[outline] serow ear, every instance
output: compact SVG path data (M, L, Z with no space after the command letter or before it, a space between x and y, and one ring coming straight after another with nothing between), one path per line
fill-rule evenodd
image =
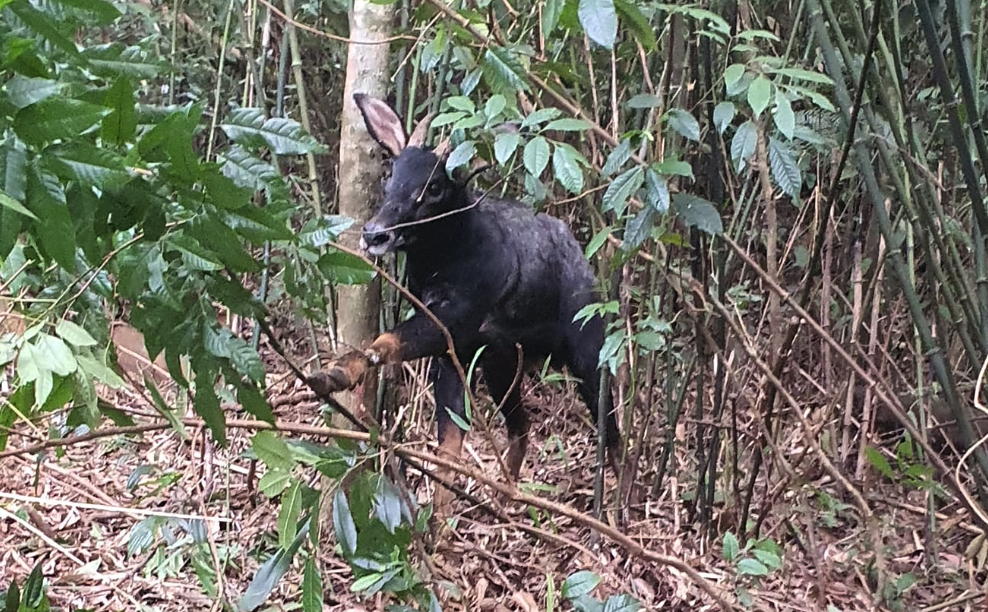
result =
M447 136L435 146L433 150L434 153L439 159L444 160L448 156L451 151L451 144L450 140Z
M408 140L408 146L422 147L425 142L431 122L434 118L434 114L430 113L417 124Z
M354 93L354 100L363 117L368 131L375 141L393 157L398 157L406 145L406 135L400 119L396 114L385 102L363 93Z

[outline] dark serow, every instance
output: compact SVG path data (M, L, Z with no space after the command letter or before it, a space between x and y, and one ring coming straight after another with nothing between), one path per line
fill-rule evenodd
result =
M597 365L604 334L603 321L597 316L584 323L572 320L579 310L594 300L592 271L570 229L561 221L518 203L470 193L465 181L448 178L442 153L422 147L429 117L416 127L411 137L407 137L400 119L386 103L363 94L354 95L371 135L394 160L392 175L385 187L383 201L376 215L364 226L361 247L376 257L398 250L405 251L408 288L449 330L458 360L466 367L483 346L478 363L496 405L501 405L510 438L505 462L513 479L518 478L527 449L529 422L518 384L513 385L518 367L518 343L527 363L543 362L549 356L554 367L567 366L579 381L579 390L597 423L600 383ZM422 311L377 338L365 352L355 351L342 357L310 381L322 392L355 388L370 367L434 356L430 379L434 387L440 453L459 458L464 435L446 410L464 417L464 388L451 360L443 332ZM606 415L606 440L610 465L617 472L620 438L613 410ZM451 497L437 488L436 510L443 512ZM606 406L612 406L608 389Z

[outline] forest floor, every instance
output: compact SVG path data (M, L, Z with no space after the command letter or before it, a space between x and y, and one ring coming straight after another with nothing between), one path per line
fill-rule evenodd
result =
M237 601L257 571L259 549L270 551L277 542L277 504L256 490L264 467L244 457L252 431L229 429L227 448L217 449L203 430L188 429L188 442L167 429L101 438L37 454L0 458L0 590L14 580L20 584L40 561L54 609L187 611L217 609L196 574L198 564L213 565L211 555L224 554L229 560L222 587L231 601ZM866 531L851 508L840 501L821 510L820 497L842 501L842 494L826 476L803 475L771 505L762 534L782 546L783 566L765 577L745 575L723 557L721 533L703 537L689 520L682 498L692 487L667 478L658 497L649 497L650 477L642 478L641 502L634 507L624 533L651 551L683 560L719 588L732 595L744 589L762 610L873 610L874 560ZM589 530L563 517L530 514L525 508L511 508L513 521L539 524L558 537L544 540L504 524L459 499L456 506L457 521L446 547L430 557L444 610L547 611L547 583L551 577L556 593L568 574L589 569L604 578L593 594L598 599L623 592L637 597L645 610L713 610L712 602L684 573L637 558L607 538L595 541ZM865 489L876 510L887 575L898 579L887 587L890 610L959 612L988 609L985 590L984 549L971 560L967 550L979 532L954 506L941 508L936 563L930 564L925 551L921 493L872 481ZM525 390L538 412L522 480L540 495L586 512L592 504L594 452L593 435L584 407L564 385L527 384ZM350 592L351 570L330 546L321 546L325 610L383 610L388 601L364 600ZM321 425L316 401L292 381L279 361L266 354L273 390L283 396L275 412L282 421ZM142 522L150 511L222 518L208 521L206 534L215 547L194 547L180 519L162 530L167 538L153 543ZM296 568L287 574L268 599L267 610L289 610L299 607L301 570L296 558ZM481 434L469 435L464 460L496 478L498 471L492 450ZM105 396L144 424L157 414L142 394L120 392ZM433 440L432 429L420 408L432 405L419 393L408 411L410 439ZM12 448L47 437L42 429L32 437L21 423L8 444ZM420 502L428 502L432 490L410 472ZM733 510L721 504L719 521L731 526ZM504 447L503 427L493 429L500 448ZM50 504L24 503L26 497L51 500ZM692 464L686 455L673 459L676 466ZM555 609L572 610L570 603L557 603Z

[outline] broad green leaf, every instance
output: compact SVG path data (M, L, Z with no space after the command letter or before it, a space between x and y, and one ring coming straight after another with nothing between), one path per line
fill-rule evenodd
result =
M758 135L756 126L750 120L747 121L738 128L732 140L730 154L735 166L736 172L740 173L747 164L747 160L754 154L756 148Z
M239 206L237 211L230 210L222 211L219 215L224 225L234 230L235 233L258 245L262 244L266 241L291 240L294 234L286 225L284 220L273 216L270 207ZM206 183L211 186L217 186L212 180ZM237 192L237 196L246 196L245 192Z
M657 42L655 36L655 29L637 6L630 2L623 0L613 0L616 11L620 16L622 23L647 52L654 52L657 48Z
M267 401L256 387L248 383L237 384L237 398L245 410L251 415L257 418L273 425L275 422L275 417L273 412Z
M691 114L684 110L679 108L672 108L666 114L670 125L674 130L687 139L695 141L699 141L700 135L700 130L698 122Z
M699 197L684 193L678 193L673 196L673 207L677 216L689 227L695 227L699 230L711 235L720 235L723 231L722 220L715 206L709 201Z
M86 59L89 70L98 76L110 79L120 76L125 75L135 79L152 79L156 77L161 69L166 67L165 63L151 56L149 52L139 46L127 46L120 43L112 43L88 47L82 51L82 56Z
M263 111L257 108L241 108L232 111L224 122L219 125L233 141L240 143L261 141L275 153L281 155L304 155L310 153L325 153L325 147L305 131L299 123L290 119L273 117L265 119Z
M747 94L747 100L755 116L758 117L767 107L769 103L771 95L771 81L764 75L760 75L750 84Z
M64 340L72 345L81 347L90 346L95 346L97 342L86 330L77 324L71 321L63 319L58 324L55 329L56 334Z
M31 211L26 208L18 201L1 190L0 191L0 205L32 219L38 219ZM6 253L0 254L0 259L6 256Z
M618 25L617 16L613 0L579 0L578 17L581 24L588 37L596 43L608 49L612 48L616 40Z
M520 134L512 132L503 132L496 135L495 139L494 148L495 159L502 165L506 164L514 154L521 140Z
M865 449L865 455L869 463L881 474L886 478L890 480L894 480L894 473L887 459L881 451L868 444Z
M348 285L356 285L369 283L375 276L377 272L364 260L354 255L336 250L331 250L319 257L318 267L325 277L337 284Z
M79 368L85 374L114 389L121 389L126 387L126 382L115 372L108 366L94 358L83 354L76 356Z
M630 159L632 154L631 145L631 139L625 138L609 154L604 166L601 171L602 177L608 177L619 171L624 164Z
M746 558L738 562L738 572L743 575L754 576L766 576L769 572L767 568L760 562L754 559Z
M668 212L670 205L670 195L666 180L660 175L655 172L653 168L647 168L645 175L645 179L647 202L650 207L660 214L664 214Z
M123 159L108 149L96 147L85 142L77 142L62 146L49 148L47 164L60 178L77 181L80 185L93 186L102 189L121 186L132 178L125 168Z
M794 68L778 68L771 71L772 73L788 77L793 79L829 85L833 85L832 79L827 75L802 69Z
M718 104L715 108L713 114L713 120L716 128L719 134L723 135L726 129L733 119L736 113L736 109L734 103L729 101L725 101Z
M294 468L295 463L290 449L285 440L276 433L271 431L258 431L251 439L251 448L260 460L269 468L288 472Z
M528 91L527 83L524 76L527 72L513 53L508 48L492 46L484 53L481 63L484 78L494 93L500 93L504 95L515 95L519 90Z
M495 94L488 99L485 105L484 113L489 122L499 116L506 106L506 101L503 95L499 94Z
M200 215L192 222L187 224L184 231L190 236L198 240L218 256L225 266L236 272L256 272L261 268L255 259L246 252L239 238L234 230L210 216Z
M635 166L615 178L609 185L602 198L602 212L613 210L618 217L624 216L628 200L642 185L645 173L643 167Z
M654 226L655 214L654 208L647 206L641 209L636 216L629 221L625 229L624 235L623 246L626 251L632 251L640 246L649 237Z
M86 132L95 126L111 111L102 106L65 97L52 97L22 109L15 115L13 129L24 142L38 146L58 140L68 140Z
M801 175L798 164L791 149L782 142L774 138L769 138L768 157L772 176L782 191L791 197L797 198L802 186Z
M570 131L582 131L589 128L589 124L585 120L574 118L561 118L552 121L543 128L545 130Z
M351 592L360 592L367 591L369 588L382 579L383 575L382 573L375 572L364 576L356 580L351 584L350 589Z
M525 168L531 174L536 177L540 176L548 164L550 156L550 150L549 145L545 138L541 136L537 136L526 144L523 154L523 160Z
M357 539L356 526L354 522L346 496L341 488L337 488L334 498L333 507L333 520L336 537L346 556L353 555L356 550Z
M62 5L87 12L98 18L97 23L101 25L110 24L121 15L120 11L111 3L104 0L53 0Z
M614 595L609 597L604 604L602 612L637 612L642 608L642 604L630 595L622 594L620 595Z
M550 35L557 25L565 3L565 0L546 0L542 7L541 22L541 31L543 38L548 39Z
M34 8L28 0L12 0L7 6L27 27L56 47L72 55L78 55L79 50L76 44L67 36L58 30L56 21L44 13Z
M579 165L578 160L578 153L569 145L562 143L556 143L553 153L553 168L556 179L572 194L578 195L582 192L584 179L582 170Z
M775 570L781 568L781 560L778 554L768 550L760 549L756 549L752 550L752 555L771 570Z
M788 139L792 140L795 129L795 116L788 98L780 90L776 92L776 101L774 119L776 125L782 134Z
M46 255L70 272L75 270L75 256L76 252L75 235L71 216L66 203L65 194L57 178L36 164L29 173L27 206L37 215L39 220L35 226L37 230L39 243Z
M571 574L564 582L561 588L561 592L567 599L572 599L591 593L601 581L600 577L594 573L589 571L583 570Z
M259 190L265 188L271 181L280 180L281 176L271 164L254 155L245 148L235 144L218 157L222 163L222 174L232 180L236 185L253 190Z
M476 147L473 141L465 141L456 147L448 156L446 162L446 170L451 173L455 169L470 163L476 152Z
M103 103L113 111L103 118L101 126L101 137L106 141L118 144L122 144L131 140L135 135L137 124L133 87L126 76L120 76L109 90Z
M724 74L725 86L729 89L736 84L741 79L745 72L745 66L742 64L732 64L726 69Z
M322 612L323 608L324 595L321 575L316 564L318 560L313 556L309 556L306 560L303 572L301 605L302 603L302 612Z
M375 515L385 526L389 533L394 534L401 521L401 501L397 490L391 482L386 478L380 476L374 495L373 505Z
M740 545L736 536L732 532L728 531L724 534L723 541L723 552L725 560L732 562L737 559L740 551Z
M290 488L281 498L281 505L279 510L277 522L279 547L283 548L287 548L295 538L297 522L301 511L302 497L302 482L297 479L293 479Z
M549 107L536 110L523 119L520 127L525 128L539 125L547 121L553 120L561 114L560 110L554 107Z
M472 100L465 96L454 96L446 99L444 103L451 108L471 114L476 112L475 106Z
M434 128L442 127L454 123L467 116L467 113L460 111L453 111L439 114L431 121L430 126Z
M35 341L36 356L44 364L44 368L60 376L67 376L76 371L78 364L71 350L61 338L42 334Z
M809 89L793 86L788 86L787 90L791 92L795 92L810 100L814 104L820 108L831 113L835 113L836 109L827 97L819 93Z
M40 78L30 78L15 74L6 84L3 88L7 95L9 102L18 109L23 108L46 99L53 95L60 93L65 88L65 83L56 80Z

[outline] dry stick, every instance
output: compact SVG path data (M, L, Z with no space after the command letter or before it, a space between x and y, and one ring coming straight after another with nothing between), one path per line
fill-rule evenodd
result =
M758 274L770 289L793 308L797 315L823 339L857 375L865 384L872 388L875 394L930 457L934 467L943 475L947 476L948 482L958 496L963 499L967 508L979 521L983 526L988 527L988 517L972 498L958 478L953 475L939 454L935 452L916 427L880 382L871 377L867 371L803 308L796 301L791 294L777 283L728 236L720 236L747 266Z

